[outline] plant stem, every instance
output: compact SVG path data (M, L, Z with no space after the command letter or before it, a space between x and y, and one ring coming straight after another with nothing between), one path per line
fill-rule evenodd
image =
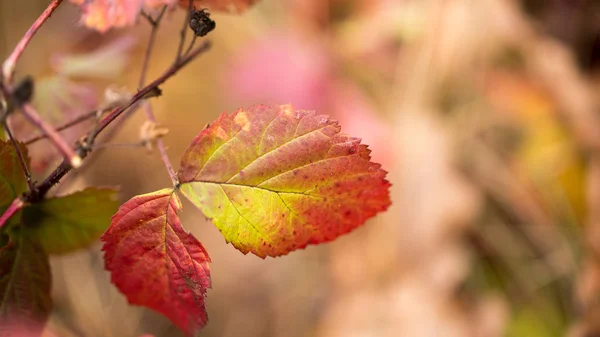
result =
M144 85L149 63L160 23L167 7L168 6L164 6L158 18L153 21L151 17L147 17L148 21L151 25L151 31L149 40L145 54L138 87L142 87ZM163 162L174 186L177 184L177 177L169 158L163 140L159 138L160 139L156 139L156 144ZM157 123L155 116L152 110L152 106L149 102L145 102L143 105L148 120L155 124Z
M5 83L9 84L11 82L15 67L18 60L29 43L33 37L44 23L51 15L55 10L62 2L64 0L53 0L28 30L16 46L13 51L3 64L2 71Z
M186 37L186 33L188 29L189 22L192 14L193 5L193 1L189 0L188 6L188 10L183 23L183 26L180 32L180 40L177 53L175 59L177 63L182 57L183 48L185 41Z
M77 117L74 119L62 125L54 128L58 132L66 130L72 127L101 115L116 108L118 106L112 103L111 106L102 109L98 111L99 110L90 111ZM49 137L45 134L39 134L41 135L34 136L23 142L25 145L29 145L41 140Z
M34 107L28 103L24 103L20 108L28 120L42 131L46 136L68 161L75 169L81 165L81 157L74 152L73 150L51 124L42 119Z
M154 19L148 15L144 15L144 16L150 24L152 28L150 34L149 42L145 52L145 55L143 60L142 69L139 81L138 88L141 88L145 82L151 54L155 41L159 25L166 11L167 6L163 6L162 10L156 19Z
M99 122L98 126L87 135L84 139L88 139L88 144L81 144L78 149L80 157L84 159L91 150L91 146L98 135L109 125L125 111L137 102L145 98L150 94L158 90L158 86L177 73L182 68L198 56L207 51L210 47L210 42L206 41L191 52L180 59L170 67L158 78L151 83L147 85L136 93L127 104L113 110L103 119ZM25 200L29 202L35 202L41 200L45 194L67 174L72 168L68 161L63 161L46 179L37 186L36 193L31 193L25 196Z
M0 227L2 227L7 221L7 220L20 210L24 206L24 202L19 198L15 198L11 204L6 210L0 217Z

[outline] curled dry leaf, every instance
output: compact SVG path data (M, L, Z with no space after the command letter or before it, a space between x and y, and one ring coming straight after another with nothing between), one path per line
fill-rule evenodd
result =
M111 272L111 280L127 298L130 303L147 307L161 313L167 317L176 325L189 335L193 335L207 323L207 315L205 307L206 290L211 286L209 266L210 259L202 244L182 227L177 213L182 207L180 200L170 188L158 191L134 197L121 206L119 210L113 217L109 228L102 237L106 269Z
M169 133L169 129L158 124L154 122L147 120L142 125L140 128L140 141L149 151L153 149L153 147L157 140L165 136Z
M266 106L260 105L238 111L230 115L226 113L199 134L183 156L179 173L182 192L213 221L228 242L244 253L251 252L260 257L283 255L311 244L327 242L363 224L367 219L384 210L390 205L389 182L385 179L386 173L379 165L370 161L370 150L357 139L340 133L340 126L326 116L307 111L296 111L290 106Z

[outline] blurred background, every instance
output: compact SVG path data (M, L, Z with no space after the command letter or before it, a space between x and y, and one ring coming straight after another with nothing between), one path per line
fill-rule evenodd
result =
M161 87L164 95L151 101L160 124L171 131L164 139L175 164L193 137L222 112L258 103L293 103L296 108L315 110L339 119L343 132L362 138L371 147L374 161L382 163L392 184L392 207L353 232L329 244L314 246L273 260L241 255L191 204L185 204L181 222L205 245L212 259L213 288L208 295L209 323L199 336L289 337L456 336L600 336L600 106L600 2L587 0L263 0L242 16L212 13L218 26L209 36L214 47ZM16 71L18 79L30 74L36 79L35 105L56 125L119 96L135 92L150 28L143 20L135 28L98 34L78 26L78 9L65 2L34 40ZM97 243L91 250L52 258L54 309L48 328L59 336L182 336L166 319L148 310L130 306L110 283ZM64 193L90 185L121 186L121 201L170 185L170 181L157 153L137 145L145 116L140 110L125 121L82 168L63 182L54 193ZM8 53L47 4L48 0L0 0L0 56ZM167 12L161 28L147 79L154 79L173 62L184 11ZM47 144L39 143L30 148L39 177L57 163ZM89 125L65 133L75 141ZM18 136L27 140L34 131L23 126Z

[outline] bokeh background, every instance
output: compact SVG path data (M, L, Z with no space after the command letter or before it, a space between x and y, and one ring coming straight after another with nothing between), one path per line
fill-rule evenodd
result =
M600 124L600 2L589 0L263 0L242 16L213 14L218 28L208 36L214 47L161 87L164 95L151 102L160 123L171 131L164 139L174 163L194 136L221 113L257 103L285 103L331 115L341 123L343 131L362 138L371 147L373 158L390 173L392 206L362 227L332 243L308 248L280 258L263 259L237 252L193 206L184 203L183 224L203 242L212 259L213 289L208 292L209 323L199 336L289 337L504 336L600 336ZM102 35L79 27L77 8L65 3L36 37L19 65L16 76L32 75L36 80L35 104L56 124L102 103L116 95L135 91L150 27L142 20L133 29L112 31ZM111 284L97 244L89 250L52 258L55 309L47 329L58 336L99 337L152 335L182 336L166 319L150 311L129 305ZM137 145L144 116L140 110L125 121L85 165L56 189L57 194L91 185L121 186L120 200L168 186L170 181L157 153ZM44 0L0 0L0 56L5 57L49 1ZM153 79L173 62L184 12L168 12L162 24L148 78ZM56 162L46 143L31 149L40 176ZM19 136L26 139L33 131L24 129ZM76 138L81 129L67 136Z

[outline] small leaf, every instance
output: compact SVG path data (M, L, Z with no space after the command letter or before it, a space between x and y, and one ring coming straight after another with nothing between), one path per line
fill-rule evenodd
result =
M223 11L233 13L241 13L245 11L254 4L258 2L258 0L194 0L193 3L198 8L202 8L207 7L211 10L219 11ZM179 0L179 5L187 9L189 5L189 0Z
M84 248L88 246L99 238L106 229L110 221L111 215L115 213L118 207L117 191L113 189L89 188L67 196L47 199L40 203L34 204L25 208L21 220L26 234L40 243L48 253L53 254L65 253Z
M133 25L142 8L143 0L115 0L111 1L99 0L70 0L74 3L81 6L82 12L81 22L88 27L103 33L114 27L123 27Z
M10 242L0 249L0 336L23 336L19 333L24 327L32 336L40 334L52 308L52 301L50 295L51 277L47 254L40 245L25 236L17 235Z
M134 197L121 206L119 210L113 217L110 227L102 237L106 269L111 272L111 280L127 298L130 303L147 307L163 314L186 333L191 335L200 330L208 320L205 308L205 298L207 289L210 285L209 257L201 243L182 228L177 212L182 208L180 200L171 188Z
M225 114L198 135L183 156L179 173L182 192L219 228L226 240L244 253L251 252L261 257L282 255L299 248L332 240L364 223L367 219L384 210L390 205L389 182L385 180L386 172L377 164L370 162L369 151L358 139L341 134L338 124L327 117L306 111L294 111L291 106L256 106L246 110L240 110L231 115Z
M13 146L8 142L0 141L0 214L4 212L9 206L13 200L26 190L27 185L24 174L20 165L18 156ZM27 160L27 149L22 145L20 148Z

